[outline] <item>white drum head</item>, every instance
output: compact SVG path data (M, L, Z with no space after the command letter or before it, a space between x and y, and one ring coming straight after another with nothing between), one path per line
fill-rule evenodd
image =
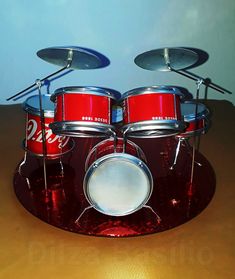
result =
M84 191L89 202L94 208L104 214L114 216L125 216L138 210L147 202L151 195L153 182L151 173L146 165L139 159L131 155L124 153L114 153L102 157L93 163L88 170L84 179Z

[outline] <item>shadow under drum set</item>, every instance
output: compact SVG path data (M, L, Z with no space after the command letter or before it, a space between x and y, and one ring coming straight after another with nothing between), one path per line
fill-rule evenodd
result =
M123 94L105 87L87 86L75 86L59 88L52 95L40 93L44 79L35 81L39 94L28 97L23 103L26 119L25 139L21 139L24 152L24 157L17 167L14 176L14 189L19 200L28 211L47 223L72 232L91 235L115 237L134 236L164 231L184 223L196 216L208 205L215 191L215 175L208 161L198 150L199 137L209 130L210 113L207 107L196 99L187 100L178 87L161 85L131 89ZM67 69L93 69L105 66L102 57L98 53L88 49L72 47L42 49L38 53L38 57L63 68L50 76ZM166 48L144 53L136 57L135 62L138 66L150 70L181 70L194 65L199 59L197 52L183 48Z

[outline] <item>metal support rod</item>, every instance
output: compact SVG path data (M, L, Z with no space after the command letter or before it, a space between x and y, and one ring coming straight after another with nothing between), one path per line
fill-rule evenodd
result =
M24 151L24 156L23 160L19 165L18 169L18 173L22 176L23 176L22 172L22 168L25 164L27 159L27 151Z
M176 164L178 159L181 146L183 146L183 142L184 143L188 152L188 153L191 157L192 159L191 147L188 142L188 138L182 138L184 137L180 138L182 137L178 138L178 141L175 154L174 160L170 168L168 169L173 170ZM194 163L200 167L202 167L202 164L194 160ZM196 146L196 150L198 150L197 144Z
M232 94L232 92L225 89L213 83L208 83L206 80L206 79L201 78L190 72L185 70L175 70L175 69L171 67L170 63L170 59L168 51L168 49L165 49L164 51L164 55L165 63L168 69L173 72L177 73L188 78L197 82L199 79L201 82L201 83L223 94L225 94L225 92L229 94Z
M64 168L62 160L62 155L60 155L59 162L61 169L61 176L64 177Z
M28 139L27 140L28 134L28 114L27 112L26 121L25 136L24 145L23 147L25 151L24 152L24 158L22 162L21 162L19 166L18 171L21 176L23 176L22 171L22 167L26 164L27 158L27 153L28 153L27 149Z
M72 56L71 54L68 58L68 64L64 67L56 71L45 77L41 79L40 78L41 83L46 80L59 73L69 68L70 68L70 67L72 63ZM5 100L9 101L19 96L25 92L31 89L36 86L37 86L37 83L36 82L34 83L28 87L23 90L12 96Z
M211 88L223 94L225 94L225 92L229 94L231 94L233 93L229 91L221 88L221 87L218 86L213 83L208 83L205 79L201 78L200 79L201 81L202 79L202 84L206 85L206 86ZM168 67L170 71L177 73L188 78L192 80L196 81L200 80L198 79L200 78L194 77L194 75L188 71L187 72L183 70L176 70L170 67L170 68Z
M160 224L161 222L161 217L154 211L152 207L148 205L144 205L143 208L146 208L151 210L155 215L157 219L157 223Z
M123 147L122 152L125 153L126 153L127 140L127 136L125 132L123 134Z
M28 177L24 175L22 171L22 167L26 164L27 160L27 152L25 149L24 154L24 158L22 162L20 164L18 169L18 173L24 178L25 178L27 185L29 190L31 190L31 187L30 182Z
M116 132L114 130L110 129L110 134L112 138L113 136L114 144L114 153L118 152L117 151L117 148L118 140Z
M59 138L59 150L60 148L59 162L61 169L61 176L64 177L64 168L62 160L63 150L63 138L61 135Z
M196 131L195 129L193 137L193 141L192 158L191 172L190 177L190 187L192 187L193 180L194 176L194 170L195 160L196 146L196 142L197 136ZM196 94L196 98L195 115L195 120L197 124L198 107L198 103L200 87L203 81L201 80L197 80L196 84L197 86Z
M209 78L204 79L197 75L189 71L184 69L185 70L181 70L181 72L183 72L186 76L187 74L196 78L197 79L201 79L203 80L203 84L216 90L221 90L223 94L225 93L232 94L232 92L212 82L211 82Z
M176 165L180 149L181 143L183 139L181 138L179 138L178 141L177 145L174 159L173 163L170 168L170 170L173 170L175 165Z
M130 128L129 127L123 131L123 153L127 152L126 151L126 148L128 135L128 131Z
M47 195L48 186L47 183L47 179L46 162L46 157L47 153L46 144L46 136L45 125L44 112L42 103L41 86L41 82L40 80L36 80L35 83L36 84L38 88L39 98L40 118L41 129L42 133L42 139L43 157L43 165L44 183L44 187Z
M188 140L190 139L187 138L182 139L184 140L185 146L188 151L189 154L192 158L191 147ZM202 164L199 162L195 161L195 165L196 164L200 167L202 167ZM196 149L198 152L198 142L196 145ZM201 135L197 136L200 137L200 136Z
M75 224L78 224L81 218L86 211L94 207L93 206L93 205L86 207L81 213L77 219L75 220Z

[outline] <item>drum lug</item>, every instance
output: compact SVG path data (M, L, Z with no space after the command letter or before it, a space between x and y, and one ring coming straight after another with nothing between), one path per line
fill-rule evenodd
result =
M98 166L97 162L96 164L95 162L92 167L93 167L93 169L97 168Z
M139 168L140 167L143 168L143 164L140 160L138 163Z

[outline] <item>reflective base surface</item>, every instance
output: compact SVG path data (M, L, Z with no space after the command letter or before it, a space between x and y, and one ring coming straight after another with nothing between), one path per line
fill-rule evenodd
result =
M48 191L45 192L42 159L28 154L26 162L23 166L20 175L17 167L14 177L14 186L15 192L20 202L27 210L40 219L54 226L76 233L100 236L118 237L142 235L164 231L180 225L188 221L198 215L208 205L214 194L216 182L215 175L211 166L204 156L198 152L196 154L196 159L202 166L195 164L195 168L193 185L190 185L191 163L191 151L183 145L181 146L176 166L173 170L170 170L174 159L177 142L174 137L168 137L156 139L131 139L144 150L147 160L147 164L152 173L154 181L154 187L152 195L146 207L130 215L121 217L114 217L105 215L92 208L88 208L89 205L83 193L83 179L85 174L84 165L88 154L94 145L101 141L101 139L81 138L75 138L75 148L69 153L63 156L60 164L59 160L47 160L47 177ZM62 162L64 174L62 174L61 164Z

